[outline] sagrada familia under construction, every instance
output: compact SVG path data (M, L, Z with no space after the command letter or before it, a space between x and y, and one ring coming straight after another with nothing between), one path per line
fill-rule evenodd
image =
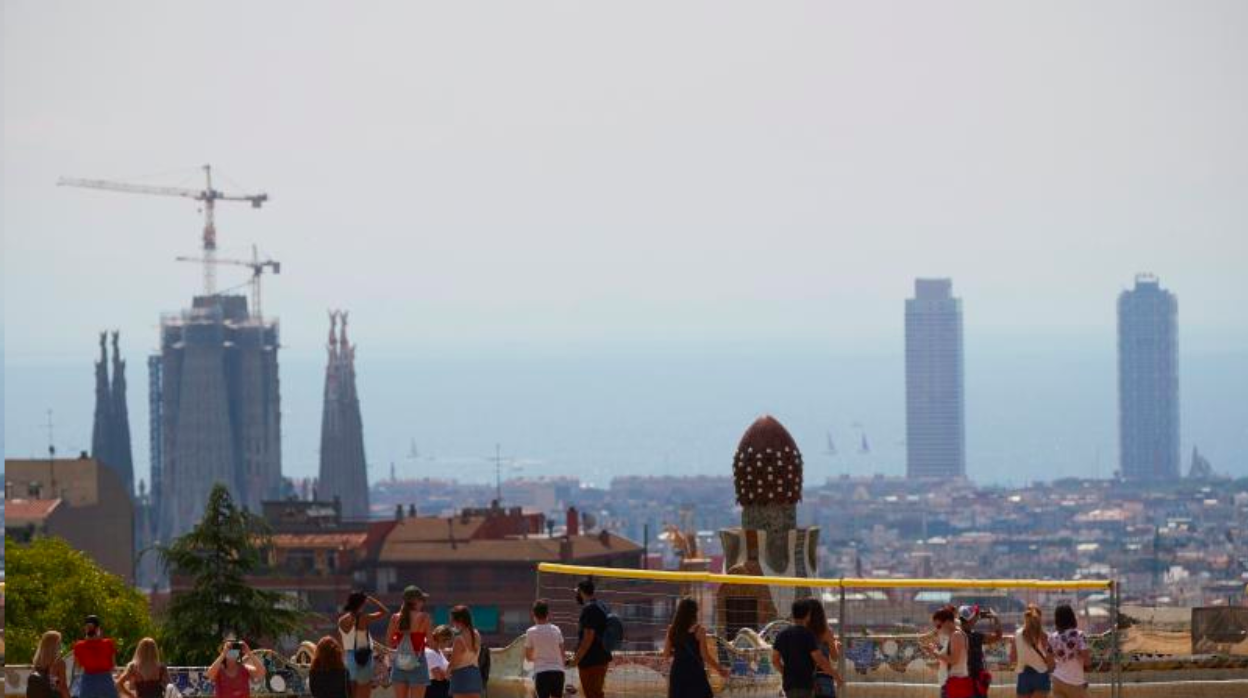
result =
M162 319L160 352L148 358L151 487L135 482L126 394L125 361L120 357L118 332L111 332L112 358L108 356L109 332L100 335L100 357L95 366L95 403L92 455L116 472L136 504L136 543L143 546L169 541L197 524L210 491L218 482L226 485L238 504L259 513L262 502L294 496L294 489L282 478L278 323L249 314L245 296L196 296L191 309ZM347 312L332 311L329 338L320 447L318 499L338 502L343 519L368 519L369 512L368 487L361 414L355 376L355 348L347 338Z

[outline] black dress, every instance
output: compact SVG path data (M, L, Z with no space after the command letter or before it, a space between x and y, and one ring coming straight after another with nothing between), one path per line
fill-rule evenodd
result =
M689 632L674 641L672 665L670 670L668 698L712 698L713 694L706 672L706 668L696 632Z

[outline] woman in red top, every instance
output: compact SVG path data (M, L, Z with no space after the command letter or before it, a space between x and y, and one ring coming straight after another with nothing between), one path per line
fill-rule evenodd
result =
M104 637L99 617L95 615L91 615L86 618L84 631L85 639L74 642L73 653L76 665L83 671L78 694L79 698L117 698L117 693L113 678L116 649L114 641L110 638Z
M426 638L431 629L430 618L424 607L428 596L418 587L409 585L403 592L403 604L399 611L392 616L387 630L387 637L392 653L391 684L396 698L424 698L426 689L431 683L430 671L425 652Z
M207 678L214 683L216 698L250 698L250 683L261 680L265 677L265 670L261 662L252 652L246 642L238 641L227 641L223 644L222 652L206 672Z

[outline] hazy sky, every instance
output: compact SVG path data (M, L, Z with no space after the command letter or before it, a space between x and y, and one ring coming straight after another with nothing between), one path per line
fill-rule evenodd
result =
M226 177L221 186L266 190L273 199L262 211L222 204L218 218L222 256L245 256L252 242L283 263L283 275L265 280L266 306L280 316L288 353L319 354L329 306L351 308L354 336L370 353L399 355L427 346L701 341L808 342L853 350L899 343L903 302L916 275L949 275L966 304L968 333L1113 339L1114 297L1140 270L1154 271L1179 295L1184 348L1245 349L1248 337L1248 2L1099 3L569 3L427 4L4 2L4 356L9 365L89 361L97 328L120 327L133 364L155 343L159 313L179 309L199 286L198 269L171 260L198 251L200 222L193 202L54 187L61 174L189 185L199 164L211 161ZM244 270L221 270L222 287L244 282Z

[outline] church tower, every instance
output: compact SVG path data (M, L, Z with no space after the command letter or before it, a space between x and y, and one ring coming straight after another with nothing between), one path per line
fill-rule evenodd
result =
M359 402L356 386L354 361L355 347L349 341L347 335L348 314L344 311L330 311L331 323L327 347L328 357L325 385L321 441L318 498L325 500L338 500L341 516L347 520L367 520L369 513L368 483Z

